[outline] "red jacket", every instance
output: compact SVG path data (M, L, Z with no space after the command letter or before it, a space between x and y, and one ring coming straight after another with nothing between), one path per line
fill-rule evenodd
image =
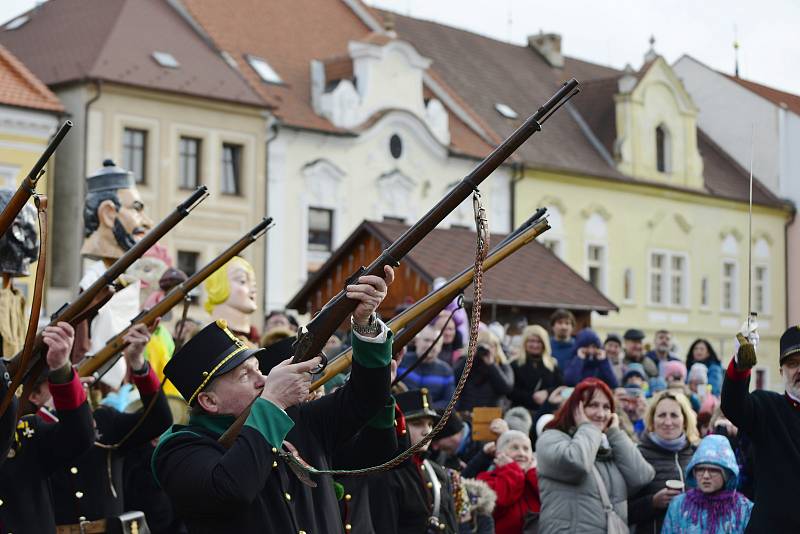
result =
M537 473L535 467L524 473L516 462L512 462L506 465L493 470L480 473L477 478L487 483L497 494L496 506L493 515L495 522L496 534L519 534L522 530L525 514L529 512L540 512L540 502Z

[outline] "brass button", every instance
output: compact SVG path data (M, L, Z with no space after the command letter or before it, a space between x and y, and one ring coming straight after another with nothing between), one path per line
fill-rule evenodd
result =
M278 464L277 465L277 461L273 461L272 466L272 468L276 468Z
M273 447L271 450L271 451L273 454L277 453L277 448Z
M74 475L78 473L78 469L75 467L71 467L70 469L70 473Z
M346 501L350 501L352 498L351 494L346 494L344 498L345 498Z
M426 487L430 489L431 488L433 487L432 481L431 483L430 481L426 483Z
M349 532L352 528L351 524L346 524L345 526L345 530Z
M440 523L438 528L440 529L438 530L443 530L445 529L445 525L444 523Z
M285 498L287 501L291 501L291 496L288 492L284 494Z
M401 432L402 435L405 435L407 432L406 428L405 430L404 428Z
M298 531L298 534L306 534L306 531L302 530Z
M3 502L1 498L0 500L0 506L4 505L3 504Z
M79 521L84 522L82 521L86 521L86 517L84 516L80 516L79 519Z
M82 492L78 491L76 492L75 493L75 497L79 499L81 499L82 498L84 494Z

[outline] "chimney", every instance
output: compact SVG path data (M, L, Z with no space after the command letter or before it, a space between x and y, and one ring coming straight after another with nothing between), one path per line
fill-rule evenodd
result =
M550 66L558 68L563 68L564 64L564 58L561 52L561 35L553 33L544 34L541 30L538 35L528 35L528 46L541 55L547 62Z

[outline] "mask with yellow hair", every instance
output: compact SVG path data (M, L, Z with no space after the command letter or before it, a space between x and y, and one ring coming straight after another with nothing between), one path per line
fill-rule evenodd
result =
M204 285L206 292L205 308L214 320L219 319L225 319L232 328L241 332L249 332L250 324L249 316L257 310L256 295L256 284L254 268L247 261L240 257L234 257L205 280Z

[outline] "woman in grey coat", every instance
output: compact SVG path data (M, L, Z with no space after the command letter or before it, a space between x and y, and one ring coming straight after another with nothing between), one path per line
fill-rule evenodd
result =
M604 534L608 532L607 517L593 472L593 466L599 471L614 510L623 521L627 521L627 499L653 479L654 471L630 439L619 427L619 420L615 412L613 394L606 384L596 378L587 378L578 384L569 399L565 402L537 441L536 445L541 506L539 521L539 534L576 532Z

